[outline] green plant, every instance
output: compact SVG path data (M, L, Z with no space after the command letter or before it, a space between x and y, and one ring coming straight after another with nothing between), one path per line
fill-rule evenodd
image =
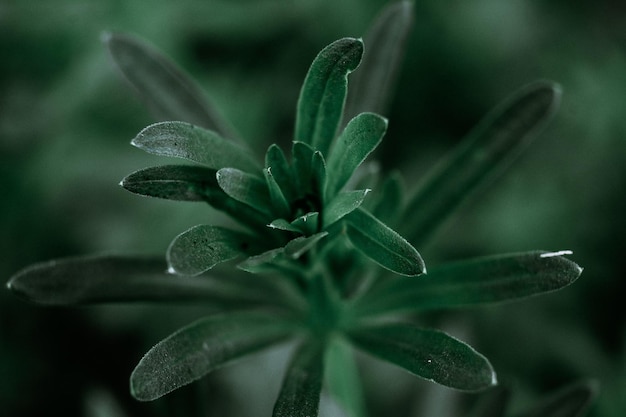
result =
M442 222L481 186L505 167L555 112L560 95L559 87L551 82L537 82L522 89L490 113L461 145L406 197L401 177L395 173L384 178L366 169L364 162L384 137L388 121L377 113L386 102L410 20L410 3L400 3L383 14L368 37L374 41L365 56L362 39L342 38L323 49L313 62L301 89L290 159L277 144L269 147L261 163L220 118L192 81L156 51L127 35L109 34L105 40L117 65L158 114L169 120L148 126L137 135L131 144L155 155L187 159L195 164L158 166L137 171L124 179L121 186L136 194L176 200L206 202L231 216L241 227L198 225L174 238L164 259L121 256L96 256L54 261L29 267L11 279L8 287L22 298L45 304L66 305L116 301L199 301L222 311L185 326L153 347L141 360L131 376L131 393L139 400L154 400L240 357L292 338L298 341L274 409L274 416L316 416L325 373L330 374L328 388L350 415L360 416L365 414L352 347L399 366L420 377L463 391L480 391L496 384L495 372L487 359L468 345L440 331L415 327L406 316L425 311L508 301L559 289L575 281L583 270L565 257L569 251L506 254L445 264L426 271L425 263L416 248L423 246ZM362 64L352 81L359 87L346 102L348 75ZM219 264L236 260L238 267L205 275Z

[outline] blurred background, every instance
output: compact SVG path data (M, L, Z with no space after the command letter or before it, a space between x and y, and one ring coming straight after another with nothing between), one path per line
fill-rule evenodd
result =
M512 411L521 410L560 386L586 377L599 381L600 393L588 415L596 417L626 416L626 328L625 321L626 267L623 237L626 229L626 3L618 1L415 1L415 24L390 110L390 129L377 155L384 170L400 169L410 185L452 148L489 109L520 86L537 79L551 79L561 83L564 93L559 115L510 170L472 204L464 208L428 248L418 248L429 265L465 257L537 249L575 251L572 259L585 268L582 277L573 285L557 293L508 305L460 311L438 317L451 333L458 334L491 360L501 381L512 389ZM214 221L215 213L204 205L144 199L124 191L117 183L128 173L163 162L128 145L132 137L153 120L114 67L100 39L103 30L135 33L160 49L195 78L238 131L261 153L272 142L287 143L291 138L297 94L310 63L320 49L338 37L361 36L387 2L380 0L299 0L125 1L1 0L0 5L0 252L0 276L6 279L25 266L54 258L93 253L164 253L171 239L192 225ZM263 353L153 403L137 403L128 393L128 376L143 353L154 343L201 314L199 307L130 305L48 309L25 303L0 290L0 415L133 416L269 415L282 375L287 347ZM446 416L462 415L475 399L427 384L386 365L371 361L364 371L371 415Z

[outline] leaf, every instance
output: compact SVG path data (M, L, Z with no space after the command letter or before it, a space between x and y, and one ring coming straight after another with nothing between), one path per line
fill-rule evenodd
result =
M219 169L225 167L232 167L247 171L256 172L260 169L253 156L246 150L234 143L223 138L214 132L185 122L167 121L153 124L145 128L131 141L132 145L149 153L161 156L176 157L185 159L202 164L210 168Z
M178 120L188 122L217 132L223 136L233 138L234 134L228 125L220 116L212 104L206 99L198 86L171 61L153 48L145 43L129 35L114 33L106 33L103 38L115 63L127 79L161 120Z
M291 225L299 229L304 235L308 236L316 233L319 228L319 212L310 212L298 217L290 223Z
M301 90L297 106L297 114L294 140L303 142L326 155L331 142L335 137L342 115L347 88L347 75L359 65L363 51L363 44L360 39L344 38L332 43L323 49L314 60L308 72Z
M272 204L266 182L255 176L234 168L223 168L218 170L216 176L217 182L220 187L225 193L234 199L247 205L267 215L271 215Z
M311 168L312 188L314 195L319 196L321 200L321 204L324 204L323 198L327 180L326 168L326 164L323 156L321 152L315 151L313 154L311 164Z
M363 202L366 196L371 190L367 189L363 190L360 190L344 192L337 195L335 197L325 208L323 214L323 224L325 228L339 220L359 207Z
M327 163L328 179L326 195L330 197L334 196L348 181L356 170L372 151L377 147L385 133L387 128L387 120L373 113L362 113L350 121L337 140L336 144L331 150Z
M291 325L276 315L259 312L246 312L208 317L197 321L179 330L160 342L148 351L138 364L131 376L131 394L137 399L143 401L154 400L178 388L188 384L221 367L239 358L270 346L286 338L292 330Z
M592 401L597 395L598 387L596 381L582 381L564 388L551 395L529 410L517 415L517 417L582 417Z
M292 240L285 246L284 253L288 256L292 258L296 259L315 246L316 243L328 235L328 232L323 231L307 237L299 237Z
M361 349L379 358L400 366L415 375L448 387L466 391L477 391L486 389L496 384L496 376L491 365L486 358L464 343L440 331L420 329L411 325L399 324L386 324L349 331L349 336Z
M293 142L292 149L293 164L292 166L294 178L296 178L298 191L297 195L301 197L305 195L311 191L312 182L311 181L311 167L314 151L310 146L302 142Z
M337 338L333 338L327 350L326 357L325 372L328 389L330 393L345 412L346 417L367 417L365 401L361 380L352 347L345 340Z
M179 165L169 165L143 169L135 172L124 178L120 184L124 188L129 191L141 195L166 199L184 201L206 201L206 194L204 191L211 183L215 183L215 170L203 167Z
M404 184L402 178L399 173L395 172L385 180L381 187L381 192L373 194L373 202L371 211L374 216L384 223L392 226L398 223L400 216L403 211L405 202L404 199Z
M395 312L412 312L421 310L450 308L509 301L558 290L572 283L580 276L582 269L575 263L559 255L572 253L567 251L554 253L535 251L533 252L509 254L479 258L446 264L433 269L423 278L407 281L389 280L374 288L369 296L367 295L357 302L355 311L366 314L385 314Z
M415 245L422 246L447 217L489 180L505 169L526 147L534 136L556 112L561 94L559 85L549 82L537 82L522 89L488 114L457 148L438 165L415 192L408 203L404 218L409 239Z
M471 409L470 417L505 417L508 402L510 398L510 394L509 390L500 386L496 386L480 397Z
M175 274L194 276L207 271L219 263L227 261L250 252L260 252L258 243L254 242L251 237L245 234L216 226L201 225L195 226L179 235L173 240L168 249L166 256L170 271Z
M267 187L269 191L270 198L273 210L272 211L278 215L285 217L289 216L291 211L290 206L283 193L280 187L272 173L270 168L264 168L263 171L266 181Z
M324 351L323 346L320 342L312 340L306 340L295 352L289 365L277 400L273 412L273 417L314 417L318 415L318 411L323 378Z
M292 172L288 162L281 148L275 144L272 144L267 150L265 158L265 167L270 168L275 179L287 201L292 201L296 198L295 185L292 181Z
M303 232L300 228L293 225L293 224L286 220L281 218L282 219L276 219L271 222L268 226L270 228L302 234Z
M345 218L348 223L346 233L350 241L358 250L383 267L401 275L413 276L425 273L425 264L416 249L397 233L382 223L361 207L349 213Z
M351 77L344 116L348 120L360 113L366 111L385 114L389 104L390 98L393 92L406 49L406 42L414 22L414 7L412 1L402 1L388 5L377 17L365 36L364 41L366 46L361 64Z

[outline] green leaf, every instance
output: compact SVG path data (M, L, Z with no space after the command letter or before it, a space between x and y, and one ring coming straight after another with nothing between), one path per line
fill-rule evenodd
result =
M359 69L351 76L346 104L345 116L348 120L360 113L366 111L384 114L388 108L390 98L393 92L405 52L407 38L414 21L414 7L412 1L402 1L388 5L378 16L364 37L364 42L366 46Z
M362 113L350 121L339 137L335 145L331 150L327 163L328 179L326 194L330 197L334 196L348 181L356 170L372 151L377 147L385 133L387 128L387 120L373 113Z
M365 255L383 267L401 275L413 276L425 273L425 264L416 249L397 233L385 225L362 208L358 208L350 213L345 218L348 223L346 233L351 243Z
M302 234L303 232L300 228L293 225L293 224L286 220L281 218L282 219L276 219L271 222L268 226L270 228Z
M242 233L215 226L201 225L191 228L176 237L170 245L167 252L167 260L170 272L182 275L195 276L209 270L219 263L227 261L251 252L260 252L258 243L254 242L250 236Z
M515 417L582 417L592 401L597 395L598 387L596 381L583 381L564 388L551 395L529 410L520 414Z
M458 147L437 166L416 191L408 204L404 220L409 240L417 246L422 246L450 214L487 182L500 173L525 149L535 135L556 112L561 95L559 86L549 82L537 82L520 90L486 116Z
M341 407L347 417L366 417L365 397L363 391L362 384L353 350L347 341L336 337L331 340L326 353L325 375L329 392Z
M344 38L334 42L323 49L314 60L308 72L301 90L298 102L295 133L294 140L303 142L326 155L329 147L335 136L339 125L341 121L347 88L347 75L359 65L363 51L363 44L360 39Z
M234 134L228 125L220 116L212 104L206 99L198 86L171 61L153 48L145 43L129 35L106 33L103 38L115 63L124 75L151 108L160 120L178 120L188 122L218 132L223 136L233 138Z
M224 192L234 199L247 205L267 215L271 215L272 211L272 205L270 196L266 182L255 176L234 168L223 168L218 170L216 175L217 183Z
M280 187L272 173L271 168L264 168L263 170L272 205L273 211L277 215L285 217L289 216L291 210L288 202Z
M290 257L296 259L315 246L316 243L328 235L328 232L323 231L307 237L299 237L292 240L285 246L284 251L285 254Z
M311 167L314 151L310 146L302 142L293 142L292 150L293 164L292 166L294 178L296 178L298 191L297 192L297 196L301 197L312 191L311 171Z
M411 325L397 324L386 324L350 331L349 336L363 350L379 358L400 366L415 375L448 387L466 391L477 391L486 389L496 384L496 376L491 365L486 358L464 343L442 332L434 330L419 329Z
M344 192L337 194L329 204L325 208L323 214L323 224L325 228L339 220L359 207L363 202L366 196L371 190L367 189L363 190L360 190Z
M405 204L404 197L404 184L402 178L399 173L395 172L387 178L382 185L380 193L374 193L373 198L373 202L371 211L374 216L384 223L392 226L398 223Z
M296 198L295 185L292 181L292 172L288 162L281 148L275 144L272 144L267 150L265 158L265 167L270 168L274 177L287 201L292 201Z
M321 152L315 151L312 157L311 167L312 187L314 194L320 197L322 206L324 203L324 193L326 185L327 179L326 168L326 164L323 156Z
M315 340L306 340L295 352L289 365L277 400L273 412L273 417L314 417L318 415L319 403L323 379L324 355L324 349L322 344Z
M185 159L202 164L210 168L219 169L225 167L231 167L253 172L257 172L259 168L253 156L246 150L234 143L223 138L214 132L185 122L169 121L153 124L145 128L131 141L132 145L149 153L161 156L176 157Z
M319 212L310 212L298 217L290 223L297 228L306 236L316 233L319 228Z
M510 396L509 390L500 386L496 386L480 397L471 409L470 417L505 417L505 415Z
M572 253L567 251L553 253L535 251L533 252L509 254L479 258L446 264L430 270L428 274L418 280L389 280L372 289L370 295L366 295L355 305L355 311L365 314L383 314L395 312L411 312L432 309L440 309L509 301L557 290L569 285L580 276L582 269L577 264L559 255Z
M148 401L156 399L178 388L188 384L221 367L239 358L270 346L286 338L292 330L291 325L278 316L259 312L246 312L208 317L197 321L179 330L160 342L148 351L138 364L131 376L131 393L137 400Z
M206 201L206 194L204 191L210 184L215 182L215 170L197 166L170 165L143 169L135 172L124 178L120 184L124 188L129 191L141 195L166 199L182 201Z

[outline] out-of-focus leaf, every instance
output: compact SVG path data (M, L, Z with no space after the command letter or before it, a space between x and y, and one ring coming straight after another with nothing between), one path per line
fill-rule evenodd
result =
M419 329L411 325L397 324L384 324L350 331L349 336L363 350L377 357L397 365L418 376L445 386L466 391L479 391L490 387L496 384L496 375L491 365L486 358L464 343L442 332L434 330Z
M298 217L290 223L302 231L302 233L308 236L314 234L318 230L319 226L319 212L310 212Z
M215 170L203 167L196 166L174 165L168 165L143 169L135 172L129 175L123 179L120 185L129 191L141 195L166 199L184 201L206 201L206 194L204 190L215 182Z
M365 401L359 372L352 348L346 341L338 338L333 338L327 350L326 355L325 373L328 389L330 393L345 413L346 417L367 417Z
M212 104L206 99L198 86L171 61L153 48L131 36L117 33L111 34L107 33L103 37L114 61L123 74L134 87L151 108L157 117L162 120L177 120L191 123L217 132L226 137L233 138L234 134L228 124L220 116Z
M598 389L597 384L593 381L584 381L564 388L546 398L538 404L527 411L515 416L517 417L582 417L597 394Z
M265 167L271 170L273 176L280 188L287 201L292 201L295 197L295 184L292 183L292 173L288 162L281 148L275 144L272 144L267 150L265 158Z
M407 38L414 21L414 7L412 1L401 1L387 6L378 16L364 37L365 49L362 62L356 72L351 76L346 104L345 116L348 121L358 114L366 111L385 114L393 91L405 51Z
M580 276L582 269L575 263L559 255L571 253L567 251L554 253L534 251L530 252L491 256L446 264L430 270L428 274L420 279L407 281L389 280L372 289L371 293L365 296L357 303L356 310L365 314L382 314L394 312L405 312L443 308L450 308L508 301L557 290L571 284Z
M308 72L302 87L298 101L295 134L294 140L303 142L326 155L330 145L335 136L342 117L347 87L347 75L359 65L363 51L363 44L360 39L344 38L332 43L323 49L314 60Z
M298 187L297 195L302 196L311 191L312 184L311 179L311 165L314 151L310 146L305 143L295 141L292 146L292 152L293 162L292 169L297 182L297 189Z
M271 168L266 168L263 170L267 185L267 189L269 190L270 199L272 203L273 212L278 215L285 217L290 214L290 206L277 181L272 173Z
M170 121L153 124L145 128L131 141L132 145L149 153L161 156L184 158L204 165L210 168L219 169L225 167L230 167L252 172L259 172L259 167L253 156L246 150L234 143L223 138L214 132L185 122Z
M207 271L219 263L227 261L248 253L261 252L260 245L248 235L220 227L205 225L200 225L191 228L176 237L169 246L166 256L170 271L176 274L194 276Z
M348 223L346 233L351 243L364 254L383 267L401 275L413 276L425 273L425 263L415 248L397 233L388 227L362 208L358 208L344 217Z
M348 181L358 167L377 146L381 141L387 129L387 120L373 113L362 113L351 120L338 138L327 159L328 180L326 194L330 197L334 196Z
M292 240L285 246L285 254L293 258L298 258L313 247L316 243L329 234L326 232L320 232L313 235L306 237L299 237Z
M364 190L360 190L344 192L337 194L328 204L325 208L323 215L323 223L324 227L327 227L345 216L359 207L363 202L366 196L371 190L366 189Z
M255 176L234 168L223 168L217 171L216 177L218 184L222 190L232 198L249 206L267 215L271 215L271 210L272 206L269 191L266 182Z
M324 359L324 347L322 343L316 340L307 339L295 352L287 370L279 396L274 407L273 417L314 417L318 415L319 402L323 379Z
M387 177L382 185L379 193L374 193L372 197L375 200L371 206L371 213L382 222L389 225L397 224L404 207L404 186L402 178L397 172Z
M261 350L284 339L292 330L291 325L279 316L260 312L247 312L207 317L197 321L179 330L160 342L147 352L138 364L131 376L131 394L139 400L146 401L153 400L194 381L230 362L248 354Z
M505 413L510 396L510 391L502 386L497 386L485 393L481 395L471 410L470 417L505 417Z
M560 100L560 86L550 82L536 82L520 90L488 114L457 148L440 163L417 189L408 203L403 220L407 230L406 235L413 244L419 247L423 245L455 209L479 188L509 165L526 147L535 135L555 113Z

